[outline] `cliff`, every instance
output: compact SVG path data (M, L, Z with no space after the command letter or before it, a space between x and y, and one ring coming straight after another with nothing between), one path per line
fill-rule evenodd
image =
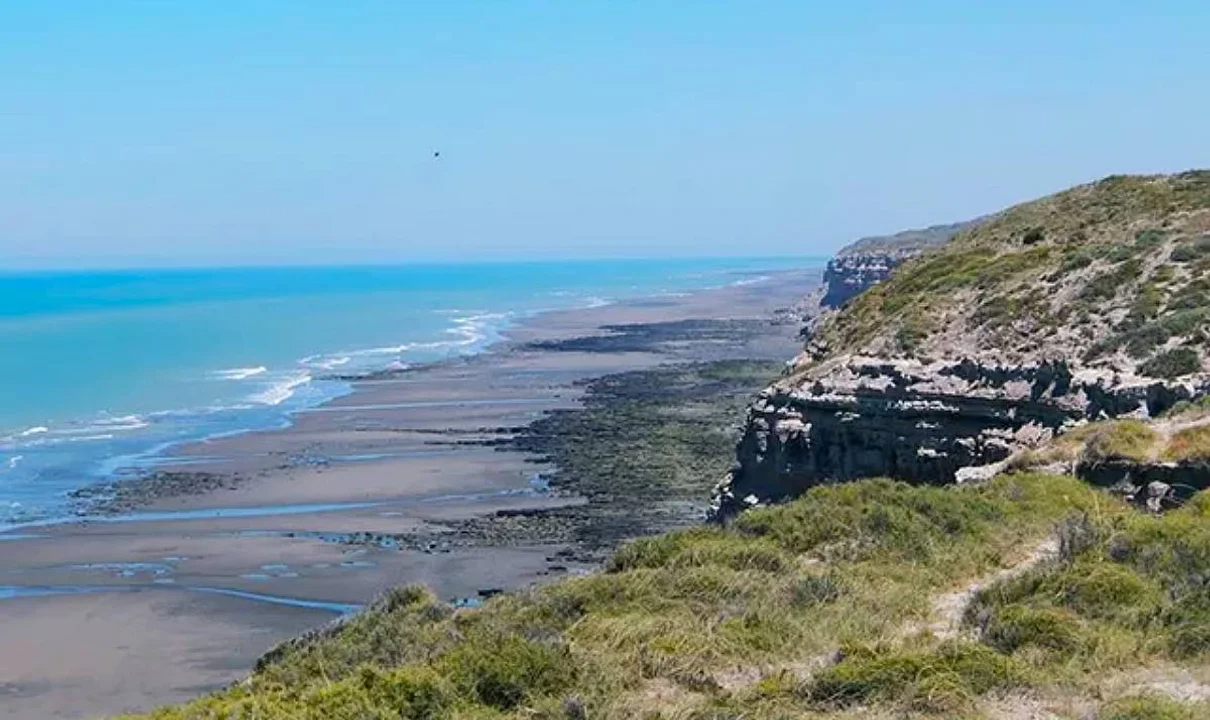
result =
M974 225L978 220L962 223L934 226L922 229L906 231L892 235L862 238L839 251L826 267L824 278L826 289L821 303L824 308L837 308L867 289L887 279L893 269L903 262L929 249L946 243L959 232Z
M1057 435L1092 420L1120 417L1152 418L1210 391L1210 279L1210 172L1191 172L1163 177L1113 177L1006 210L958 233L948 244L904 262L881 282L813 325L807 346L783 379L764 391L749 411L735 467L718 489L715 514L724 518L749 505L795 496L817 484L883 475L922 483L947 483L987 474L974 468L1002 463L1023 450L1043 447Z

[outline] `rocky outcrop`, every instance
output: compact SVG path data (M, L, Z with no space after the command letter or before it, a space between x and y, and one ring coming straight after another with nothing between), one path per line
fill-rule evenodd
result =
M870 253L835 258L829 261L824 272L825 293L820 304L826 308L838 308L851 299L876 284L886 280L894 268L910 256L905 254L879 253Z
M881 475L918 483L946 483L990 476L1003 469L1018 450L1037 447L1074 425L1096 419L1157 416L1180 402L1210 394L1210 170L1168 176L1112 177L1029 202L967 224L860 241L841 252L829 268L827 305L841 306L814 319L806 334L807 348L750 409L734 469L717 490L716 515L724 517L744 506L792 497L815 485Z
M1126 499L1154 512L1159 512L1176 507L1197 493L1210 488L1210 466L1203 462L1186 463L1164 462L1134 462L1118 460L1104 463L1080 463L1075 469L1075 474L1086 482L1118 492Z
M878 283L885 281L896 266L930 248L945 244L958 233L982 221L981 219L955 224L941 225L889 235L863 238L842 249L827 265L824 276L825 292L820 304L825 308L838 308L852 298Z
M835 360L804 377L789 378L765 390L750 409L737 452L737 462L716 493L714 515L724 519L747 506L795 497L814 485L883 475L912 482L941 484L959 481L974 468L1005 461L1017 450L1040 446L1064 429L1094 418L1129 416L1151 417L1167 410L1177 403L1210 391L1210 386L1126 376L1098 369L1076 369L1061 361L1019 366L988 365L970 361L925 363L915 360L886 360L872 357L852 356Z

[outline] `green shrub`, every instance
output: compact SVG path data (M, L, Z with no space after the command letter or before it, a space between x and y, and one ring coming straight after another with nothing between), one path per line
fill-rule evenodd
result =
M430 668L418 667L407 667L388 672L364 665L360 671L341 684L323 687L306 700L306 704L317 716L334 718L356 716L351 710L373 707L398 713L401 717L429 720L444 716L446 711L455 701L455 693L449 682Z
M1078 296L1081 300L1094 303L1112 299L1116 296L1121 289L1138 279L1142 273L1142 263L1136 258L1130 258L1119 264L1111 270L1102 273L1089 280L1081 290Z
M1195 240L1183 242L1174 248L1170 256L1172 261L1180 263L1190 262L1198 260L1210 254L1210 236L1204 236Z
M1181 658L1201 657L1210 654L1210 613L1190 616L1180 615L1173 618L1169 643L1169 651L1174 657Z
M1142 358L1149 355L1171 338L1188 336L1210 325L1210 307L1202 307L1168 312L1152 322L1145 323L1137 327L1133 327L1133 323L1128 323L1116 334L1098 341L1089 347L1084 356L1085 361L1090 361L1124 346L1131 357Z
M1136 247L1132 245L1117 245L1111 250L1105 258L1112 263L1119 263L1130 259L1134 257L1137 251Z
M1147 423L1136 420L1123 420L1104 423L1096 427L1087 437L1081 455L1082 461L1095 463L1118 460L1142 461L1149 458L1160 437Z
M510 710L529 697L561 692L575 681L577 667L566 647L560 644L535 642L511 635L483 638L463 643L441 659L437 668L467 695L485 705L502 710Z
M1002 510L979 492L963 493L941 488L917 487L884 479L816 488L807 493L807 501L780 507L753 510L739 517L734 527L743 534L767 538L786 550L795 553L809 552L821 545L847 539L847 548L857 557L880 551L917 559L929 558L938 544L952 542L953 537L977 535L987 523L1002 516Z
M1035 647L1064 654L1074 651L1082 639L1078 620L1071 612L1052 608L1032 608L1019 605L1010 605L992 613L982 630L980 640L1002 653L1011 654L1024 647Z
M1190 292L1182 291L1173 295L1165 308L1170 311L1183 311L1196 310L1210 306L1210 294L1198 291L1192 291Z
M896 332L895 339L897 347L904 353L909 354L913 354L917 351L928 334L927 326L919 323L905 322Z
M1184 429L1174 433L1164 451L1165 459L1180 462L1210 462L1210 426L1203 425Z
M696 528L637 540L622 547L611 559L608 566L610 573L644 568L721 566L736 570L754 570L774 573L784 571L792 562L782 550L772 543L745 541L726 534L714 528Z
M1165 284L1172 281L1175 277L1175 270L1173 266L1169 264L1165 264L1156 268L1151 277L1152 281L1158 284Z
M1206 326L1210 321L1210 308L1201 308L1171 313L1166 315L1159 321L1169 337L1187 335Z
M1043 592L1050 592L1057 603L1085 617L1133 622L1136 615L1150 615L1161 602L1161 593L1156 584L1146 579L1131 569L1114 563L1098 562L1083 562L1058 570L1048 577L1043 585Z
M844 590L842 582L833 575L809 575L798 578L791 586L791 602L797 607L810 607L833 602L841 596Z
M883 651L848 648L841 662L817 673L805 688L805 694L812 703L822 708L846 707L871 702L898 702L925 711L952 711L966 706L976 697L994 690L1002 690L1027 684L1030 676L1025 666L980 644L955 642L947 643L932 651Z
M283 644L269 652L257 663L256 674L270 684L290 685L304 683L306 679L322 675L335 682L364 665L393 667L416 661L442 649L446 643L439 625L453 613L448 606L437 599L429 589L418 586L405 586L391 591L373 605L370 612L361 613L330 629Z
M1102 257L1109 251L1109 247L1102 245L1085 246L1080 246L1066 254L1058 270L1048 278L1052 281L1060 280L1068 274L1089 266Z
M365 613L303 642L291 643L238 686L154 716L161 720L387 718L637 717L665 708L681 717L725 717L734 708L745 717L797 717L818 709L886 701L872 712L970 710L979 695L1044 679L1025 661L1038 662L1027 648L1076 646L1069 662L1077 662L1089 644L1060 636L1065 626L1044 616L1080 618L1082 610L1044 605L1034 592L1080 597L1097 592L1096 583L1039 575L1017 593L1022 610L987 603L1001 647L1020 646L1022 657L1008 657L986 644L966 642L929 647L930 636L913 637L901 648L853 649L853 645L897 636L928 612L932 594L984 576L1015 560L1023 542L1035 542L1059 519L1073 511L1101 521L1129 512L1124 505L1071 477L1022 473L964 487L918 487L882 480L817 487L795 502L745 513L728 528L701 527L635 542L619 551L607 571L496 597L480 608L453 611L416 587L390 593ZM1197 527L1210 517L1210 502L1192 503L1136 537L1122 556L1125 570L1144 565L1178 598L1185 618L1201 606L1189 599L1199 564ZM807 682L762 682L720 693L721 678L737 670L795 665L838 647L849 647L842 661ZM1102 533L1073 565L1082 568L1103 555ZM675 700L652 699L646 691L654 684L673 687ZM1108 600L1123 603L1151 595L1117 593ZM1181 540L1188 548L1162 554Z
M1202 366L1200 354L1195 349L1188 347L1177 347L1163 352L1140 366L1140 372L1149 376L1169 379L1199 372Z
M1125 347L1127 354L1136 359L1144 358L1154 352L1155 348L1168 340L1169 334L1162 324L1155 323L1150 324L1144 324L1128 335Z
M1171 311L1204 309L1208 306L1206 299L1210 294L1210 279L1200 278L1186 284L1175 291L1167 303L1167 309Z
M1162 307L1164 298L1163 293L1153 284L1147 284L1141 288L1132 305L1129 313L1122 329L1132 329L1140 327L1148 320L1156 316Z
M1141 250L1148 250L1153 249L1164 243L1166 239L1166 235L1162 230L1154 229L1147 229L1137 232L1135 238L1135 247Z

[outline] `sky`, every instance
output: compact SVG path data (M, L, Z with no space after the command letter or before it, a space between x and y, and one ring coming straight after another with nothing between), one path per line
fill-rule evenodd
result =
M1168 172L1210 165L1210 4L1202 0L917 0L850 0L345 0L5 0L0 3L0 268L388 262L592 257L826 255L860 236L964 219L1109 174Z

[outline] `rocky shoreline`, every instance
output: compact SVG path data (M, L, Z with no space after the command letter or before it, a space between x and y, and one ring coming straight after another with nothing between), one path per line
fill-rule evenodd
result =
M759 357L746 345L767 335L770 324L800 326L805 320L803 307L782 309L771 319L695 319L603 326L600 334L520 343L516 351L591 354L644 353L668 356L669 364L660 367L605 375L575 383L583 395L578 408L551 411L525 425L481 427L473 429L394 428L430 438L423 443L434 448L482 447L529 456L536 468L551 467L551 472L534 471L532 495L561 501L554 506L496 510L480 516L447 522L423 532L281 533L286 538L308 537L344 545L433 554L488 547L567 545L548 558L550 574L597 564L625 539L658 533L700 521L706 514L713 481L729 470L740 428L736 420L753 397L786 367L773 356ZM246 474L169 470L90 485L70 494L82 518L129 514L170 500L235 489L252 480ZM354 382L424 375L420 366L345 378ZM323 456L309 456L307 465L324 466ZM646 453L635 452L646 443L651 445ZM685 357L717 359L686 361ZM284 467L302 460L293 457Z
M433 440L433 445L488 444L500 452L529 454L537 467L553 467L549 473L535 472L536 493L569 501L554 507L502 509L483 516L444 523L440 529L430 532L349 534L342 542L430 553L445 553L465 548L540 545L569 545L548 558L550 573L567 572L566 564L596 565L624 540L658 533L699 522L705 517L713 481L729 470L740 428L736 420L755 393L785 366L771 359L740 359L670 364L659 368L606 375L583 382L582 407L553 411L521 428L483 428L498 439L489 441ZM632 339L646 337L643 347L648 353L661 344L688 341L677 326L634 325L617 329ZM576 351L619 352L616 339L583 336L559 344ZM712 341L730 342L753 332L753 323L730 323L731 333L711 333Z
M235 489L246 482L248 478L241 474L227 474L207 472L157 471L133 477L95 483L70 492L68 496L72 503L74 514L79 517L121 515L145 508L161 500L189 496L200 496L219 491Z

